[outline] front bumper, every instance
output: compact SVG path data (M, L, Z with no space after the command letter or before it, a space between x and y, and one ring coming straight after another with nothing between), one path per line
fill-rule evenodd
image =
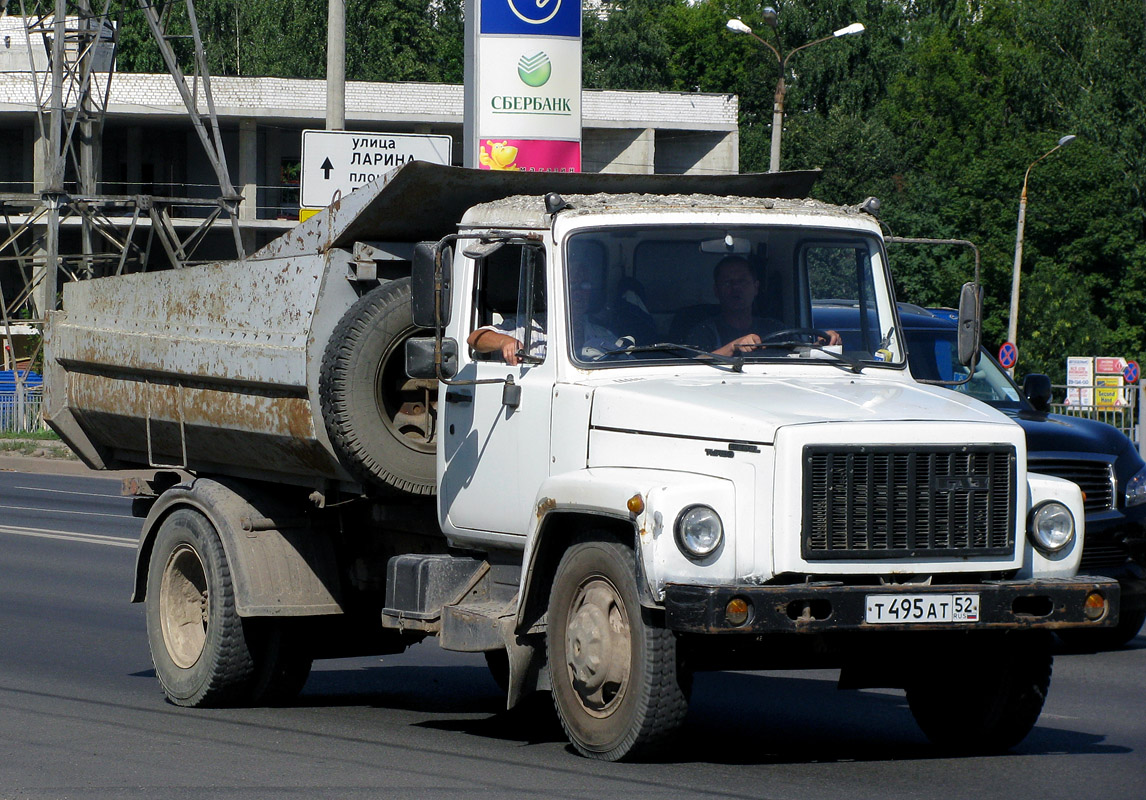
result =
M707 586L667 584L664 603L667 627L681 633L757 634L779 632L816 633L832 631L881 630L978 630L1090 628L1109 628L1116 624L1121 593L1118 582L1105 577L1078 576L1061 579L997 581L958 585L847 586L832 582L779 586ZM866 596L896 594L910 595L968 593L980 595L979 621L973 622L923 622L870 624L865 621ZM1097 620L1089 620L1083 611L1088 594L1098 591L1108 601L1105 615ZM748 620L738 626L727 621L727 604L736 597L749 601Z

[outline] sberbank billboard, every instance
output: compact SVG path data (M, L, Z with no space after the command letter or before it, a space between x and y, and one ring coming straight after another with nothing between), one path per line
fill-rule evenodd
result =
M581 0L479 0L466 6L465 165L482 169L580 172L581 156Z

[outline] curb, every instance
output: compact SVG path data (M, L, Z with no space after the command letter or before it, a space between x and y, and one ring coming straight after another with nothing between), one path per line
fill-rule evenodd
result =
M0 472L81 476L118 480L129 477L140 476L150 479L154 477L155 470L145 468L133 470L93 470L74 457L68 458L13 454L0 451Z

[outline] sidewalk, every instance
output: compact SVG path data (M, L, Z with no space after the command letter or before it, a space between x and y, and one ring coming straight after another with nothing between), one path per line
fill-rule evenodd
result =
M72 475L117 479L134 476L142 476L150 480L156 471L144 468L128 470L92 470L75 457L63 442L56 440L26 440L2 439L0 443L27 443L35 448L30 454L26 454L0 449L0 472L19 472L26 473Z

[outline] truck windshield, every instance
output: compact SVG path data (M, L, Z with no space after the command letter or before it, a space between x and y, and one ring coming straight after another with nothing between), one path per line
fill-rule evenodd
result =
M565 254L565 284L572 359L582 367L616 366L634 361L673 363L695 360L721 365L797 358L853 367L902 365L904 347L896 327L880 244L877 238L858 231L790 226L680 226L623 226L578 232L568 239ZM859 310L860 330L838 345L836 331L816 327L812 308L838 304Z

